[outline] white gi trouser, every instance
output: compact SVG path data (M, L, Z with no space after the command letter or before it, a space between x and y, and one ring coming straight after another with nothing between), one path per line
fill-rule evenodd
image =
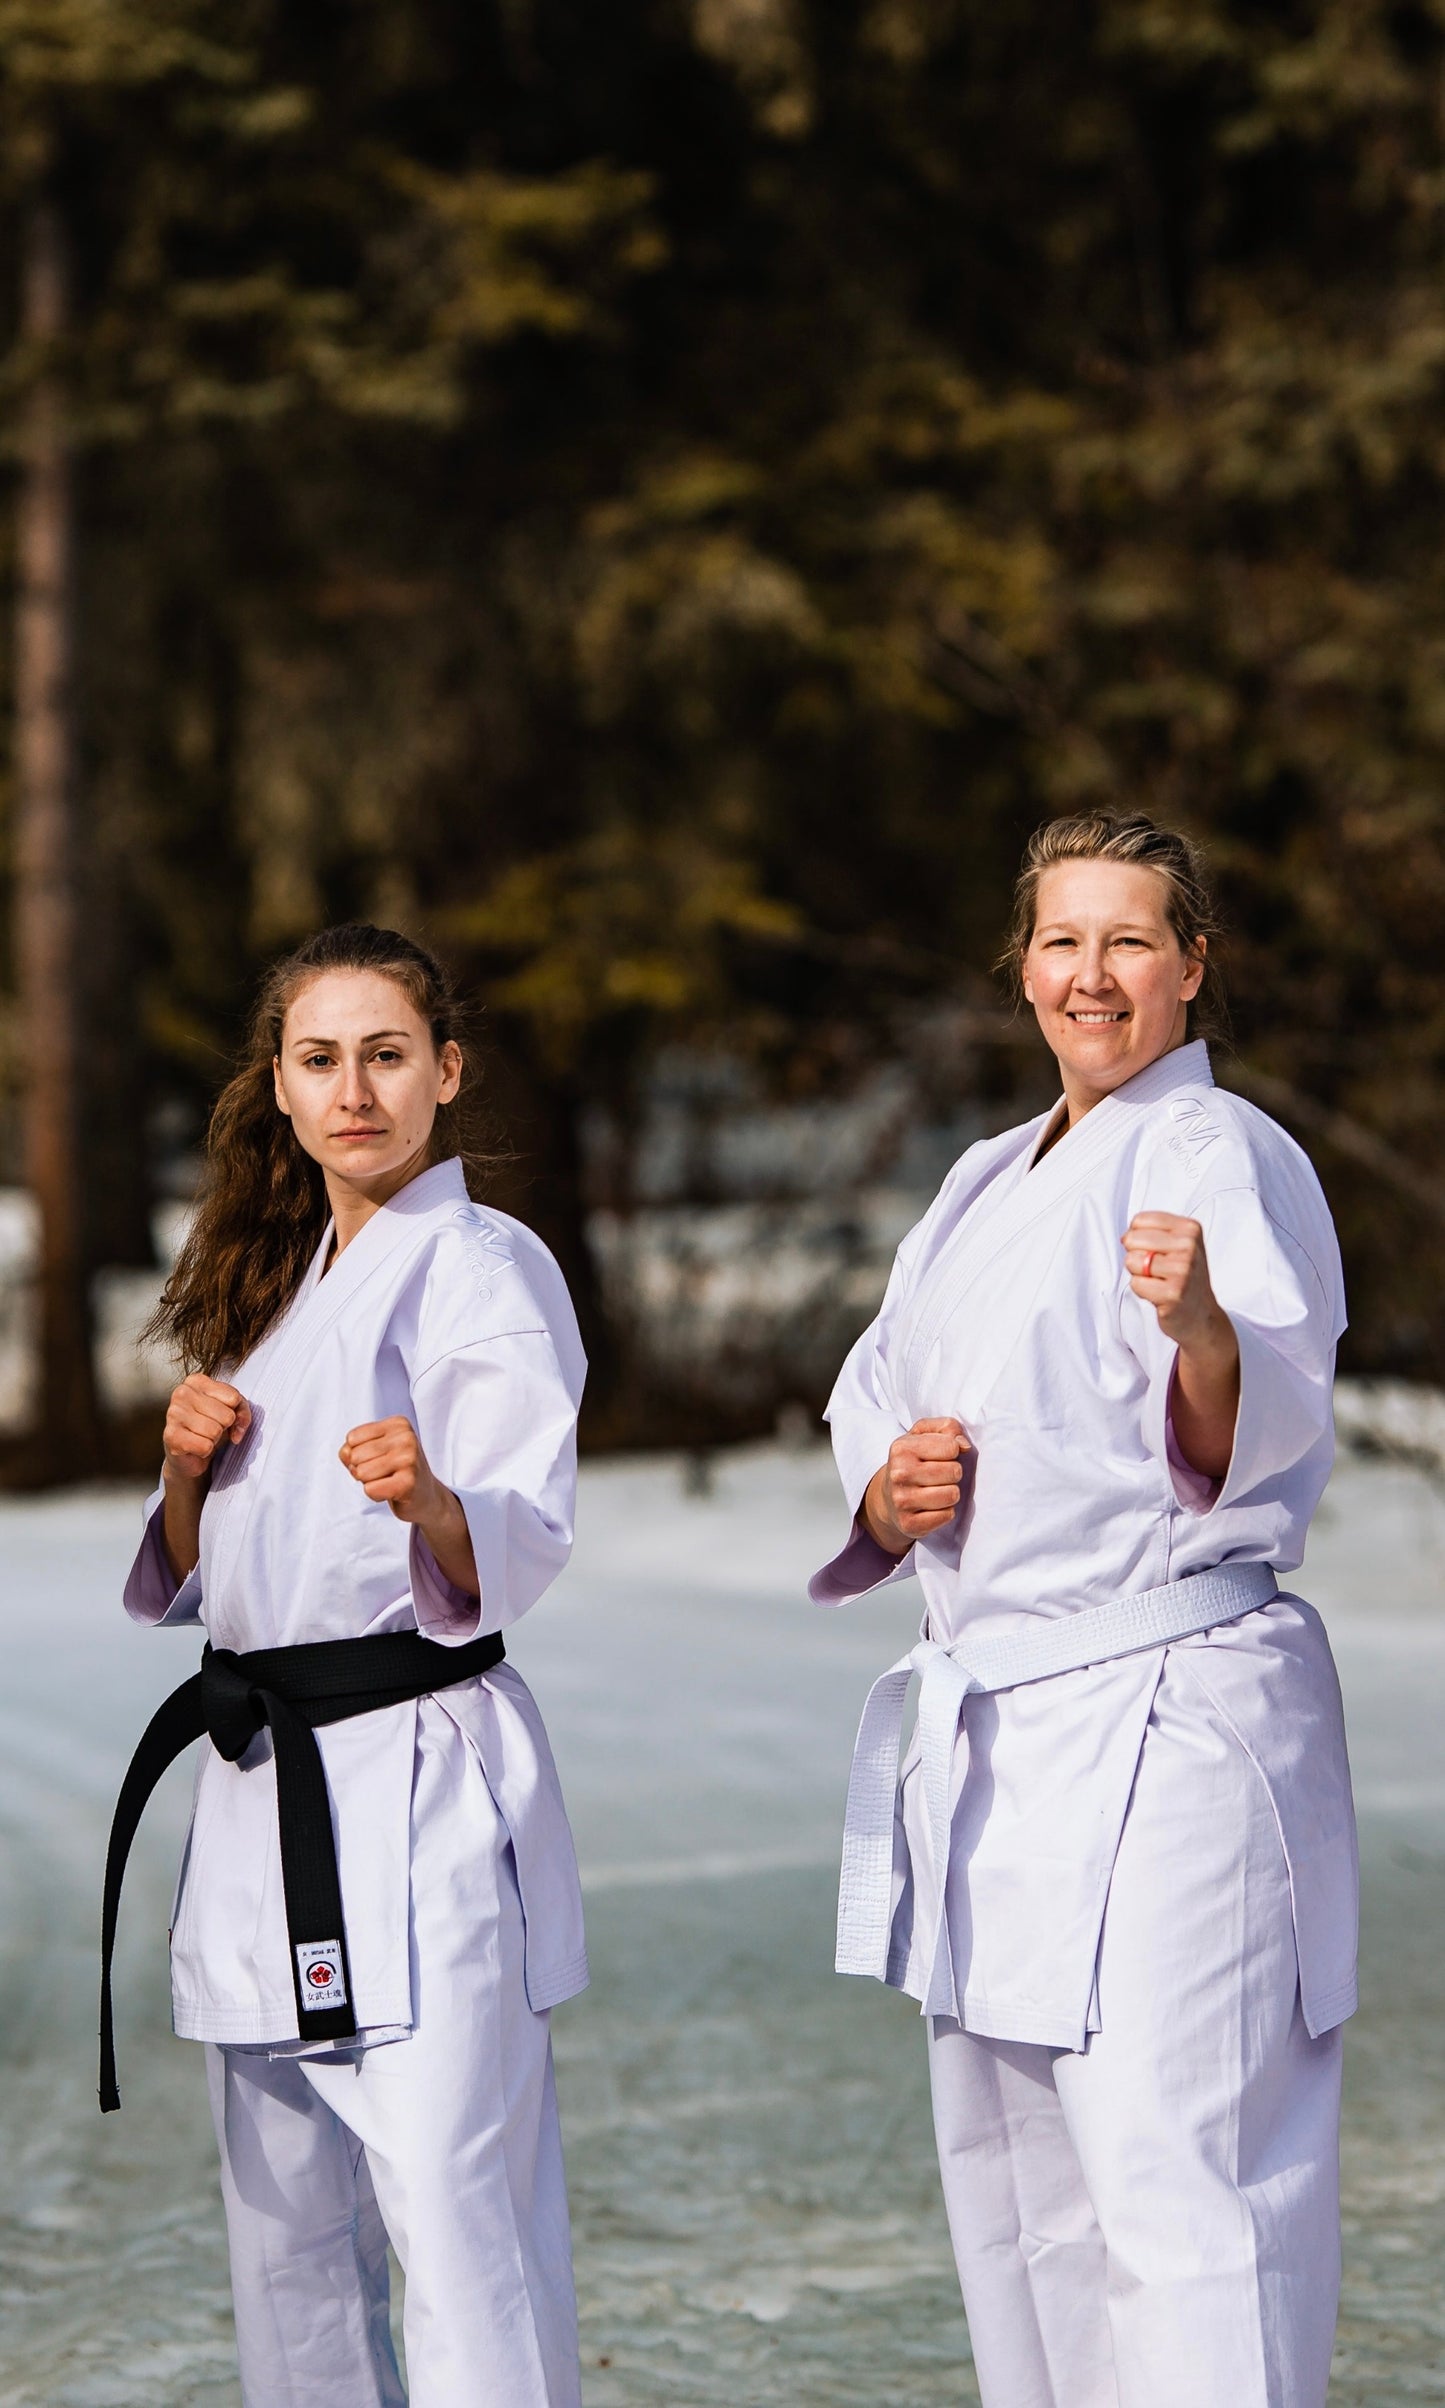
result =
M409 2038L345 2054L306 2058L208 2046L211 2098L220 2143L244 2408L399 2408L406 2398L388 2332L387 2236L406 2271L404 2334L411 2408L580 2408L580 2383L567 2206L547 2017L529 2009L523 1980L524 1930L509 1841L472 1746L432 1701L420 1709L413 1817L412 1979L416 2021Z
M1166 1659L1113 1872L1098 1961L1099 2028L1079 2053L971 2036L948 2018L931 2022L930 2057L940 2168L984 2408L1325 2408L1339 2284L1338 2149L1341 2031L1311 2039L1300 2012L1288 1874L1271 1803L1260 1774L1189 1674L1187 1649Z

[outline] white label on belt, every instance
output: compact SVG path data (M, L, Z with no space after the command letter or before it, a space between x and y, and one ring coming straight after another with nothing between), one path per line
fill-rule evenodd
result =
M341 1943L338 1939L323 1942L299 1944L296 1948L301 2001L304 2009L314 2011L346 2006L347 1997Z

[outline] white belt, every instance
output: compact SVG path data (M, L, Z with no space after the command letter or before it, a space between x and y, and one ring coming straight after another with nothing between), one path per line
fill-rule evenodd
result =
M838 1918L837 1970L886 1979L892 1916L893 1835L904 1702L910 1677L919 1674L918 1734L937 1900L923 2012L959 2019L946 1909L954 1744L965 1696L1005 1690L1186 1638L1258 1608L1279 1593L1272 1567L1253 1563L1227 1565L1091 1609L1043 1620L1023 1634L998 1640L961 1638L947 1647L926 1637L873 1685L864 1708L853 1756L846 1810Z

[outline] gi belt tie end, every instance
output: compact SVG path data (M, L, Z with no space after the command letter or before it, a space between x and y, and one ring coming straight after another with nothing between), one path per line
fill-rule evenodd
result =
M849 1782L839 1895L836 1970L887 1980L893 1915L893 1846L899 1758L906 1693L913 1674L920 1678L917 1733L936 1902L932 1930L926 1937L925 2014L960 2019L947 1914L947 1879L951 1837L953 1756L963 1704L969 1694L999 1692L1182 1640L1267 1605L1278 1592L1274 1569L1261 1563L1230 1563L1102 1605L1054 1617L1041 1617L1009 1637L988 1639L966 1634L946 1645L925 1635L914 1649L874 1683L862 1711Z
M474 1678L501 1663L505 1650L499 1634L450 1648L414 1632L241 1653L205 1646L200 1671L163 1703L142 1736L122 1785L109 1840L102 1906L99 2093L102 2112L119 2108L113 2027L112 1960L126 1859L147 1801L165 1769L202 1734L231 1762L239 1762L262 1729L271 1730L284 1895L299 2035L308 2040L347 2039L357 2032L328 1789L315 1728L420 1698Z

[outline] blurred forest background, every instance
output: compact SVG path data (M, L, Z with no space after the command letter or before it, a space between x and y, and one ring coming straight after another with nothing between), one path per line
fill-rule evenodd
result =
M436 942L482 1000L492 1096L515 1153L496 1195L545 1231L575 1286L594 1357L593 1443L720 1437L815 1407L905 1225L959 1145L1038 1106L1050 1086L1037 1038L1008 1019L990 971L1021 840L1043 816L1100 801L1141 804L1207 839L1224 892L1238 1053L1217 1066L1311 1148L1341 1221L1356 1370L1445 1378L1445 850L1445 0L295 0L0 0L0 505L4 999L0 1176L40 1197L40 1374L14 1476L86 1470L125 1453L125 1383L98 1404L86 1317L153 1269L260 961L325 917L376 916Z

